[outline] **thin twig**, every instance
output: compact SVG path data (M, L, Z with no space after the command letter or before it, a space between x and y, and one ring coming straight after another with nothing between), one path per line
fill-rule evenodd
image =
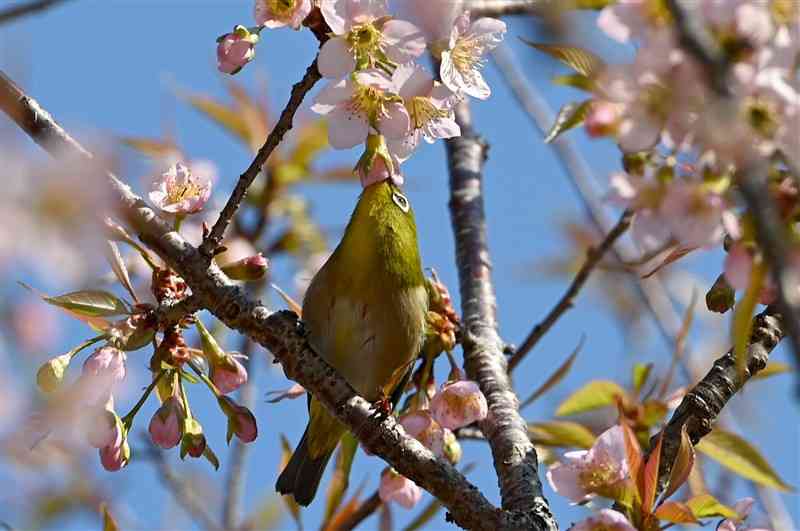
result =
M484 17L497 17L513 15L526 15L535 14L547 8L557 7L559 2L564 2L564 0L468 0L467 6L471 13L473 19Z
M598 247L590 247L587 253L586 259L567 290L558 302L541 322L534 327L514 354L509 361L509 372L513 370L528 352L532 350L535 346L565 312L573 307L575 299L593 271L607 251L612 247L616 240L624 234L630 226L634 211L626 210Z
M464 100L455 107L455 118L461 128L462 136L446 140L450 178L450 214L456 245L456 256L462 305L464 365L468 376L477 382L486 397L490 414L480 425L490 444L500 487L503 508L528 515L537 529L557 529L557 524L543 495L536 452L528 436L527 426L518 409L519 401L512 388L503 351L505 345L498 333L496 317L496 302L491 276L491 266L486 233L486 222L482 194L483 165L486 154L486 146L473 130L468 103Z
M206 511L206 502L191 488L190 484L177 475L165 458L163 452L155 446L146 435L142 433L142 439L147 448L147 454L157 466L160 479L166 484L166 488L188 515L193 520L204 529L216 531L222 531L222 527L217 524Z
M348 519L344 521L337 527L337 531L349 531L354 529L375 512L382 504L378 491L375 491L372 495L361 503L356 511L350 515Z
M30 2L15 4L10 7L0 11L0 24L8 23L22 17L43 11L64 2L66 0L38 0Z
M800 282L790 264L789 239L785 225L781 221L767 186L767 165L763 162L756 162L741 170L737 182L738 188L753 218L759 245L768 260L772 277L778 289L778 308L785 317L786 327L796 366L800 369L800 298L797 294L797 287ZM669 0L667 4L674 19L682 46L712 74L711 85L721 102L730 99L732 93L728 84L727 73L730 65L726 56L720 50L707 30L699 21L699 17L693 17L680 0Z
M464 528L479 530L517 530L542 528L540 517L530 511L498 509L460 472L444 460L436 458L427 448L404 432L393 417L377 415L370 402L359 396L351 386L308 345L302 325L294 313L287 311L273 312L247 296L240 286L226 277L215 263L210 262L203 256L125 184L111 173L106 172L110 185L117 198L118 211L140 238L184 279L206 308L230 328L239 331L272 352L276 362L281 363L287 377L300 383L355 435L366 449L381 457L398 471L438 498L449 511L451 521ZM93 156L60 127L48 113L4 76L0 75L0 107L25 131L54 157L77 153L91 160ZM525 453L527 445L511 449ZM10 94L18 95L10 101L5 97ZM507 466L515 465L513 459Z
M200 248L201 254L207 258L212 257L222 240L226 229L239 207L249 188L274 150L280 144L285 134L293 127L293 119L305 96L321 77L317 67L316 58L307 69L302 79L293 86L289 100L273 129L249 166L240 177L232 193L211 230L204 238Z

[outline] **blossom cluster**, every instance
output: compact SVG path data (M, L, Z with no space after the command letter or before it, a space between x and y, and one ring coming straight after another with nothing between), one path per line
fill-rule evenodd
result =
M781 0L737 0L728 2L701 0L687 4L694 23L708 34L728 65L724 82L729 94L720 97L717 79L683 47L680 32L666 3L641 0L624 0L605 7L596 20L601 31L618 42L636 44L636 55L631 63L608 65L592 56L592 69L584 69L581 87L591 92L583 122L588 135L614 137L624 154L624 170L610 176L610 200L637 212L633 226L634 238L649 251L673 249L672 258L700 248L712 248L724 243L729 255L725 263L724 290L746 289L755 275L760 275L761 302L772 302L776 293L760 266L764 260L755 240L753 225L736 192L737 182L758 167L759 178L768 173L768 187L788 232L797 237L792 219L798 205L797 173L800 166L800 84L796 72L800 50L800 8L796 2ZM580 50L583 58L592 55ZM721 305L722 312L731 306Z
M506 30L505 22L492 18L481 18L473 21L460 2L449 0L431 0L425 9L409 9L409 21L392 16L386 0L320 0L319 9L329 31L319 53L317 64L320 74L329 81L316 97L311 109L329 120L329 144L336 149L346 149L365 144L365 150L355 168L364 186L387 178L402 183L399 165L410 157L422 140L431 143L437 139L461 136L460 128L454 119L453 108L465 95L486 100L491 92L481 72L485 55L501 41ZM240 26L218 40L218 67L223 72L236 73L253 58L259 32L264 28L290 27L297 29L313 9L310 0L257 0L255 6L256 27L250 29ZM427 49L440 61L439 81L423 67L415 62Z

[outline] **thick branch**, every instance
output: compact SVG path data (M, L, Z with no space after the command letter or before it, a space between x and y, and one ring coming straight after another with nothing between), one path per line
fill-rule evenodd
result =
M8 23L18 18L43 11L64 2L66 0L37 0L30 2L17 4L0 11L0 24Z
M115 176L109 173L108 177L112 188L117 195L119 212L144 241L171 267L182 276L203 305L230 328L235 329L271 351L287 376L303 385L351 430L363 445L435 496L447 507L454 522L467 529L543 529L542 517L527 508L513 511L496 509L458 470L444 460L438 459L415 439L408 437L393 417L380 418L368 402L359 396L343 378L308 346L301 324L294 313L287 311L271 312L259 302L250 300L239 286L225 276L214 262L209 263L202 255ZM90 154L73 139L32 99L26 96L4 76L0 75L0 107L52 155L57 156L72 150L90 159ZM523 452L534 452L529 442L516 450ZM540 495L532 503L539 506L546 503ZM510 468L518 461L509 450ZM534 454L533 476L537 486ZM543 508L549 518L549 511L545 504Z
M754 318L750 343L747 348L747 369L740 375L733 349L715 361L711 369L701 381L686 395L668 423L663 430L664 435L659 475L659 492L663 490L668 480L672 465L680 447L682 429L685 425L692 444L696 444L712 430L712 426L725 405L745 384L749 379L766 366L770 354L784 336L785 321L774 306L770 306ZM651 446L657 441L653 438Z
M495 312L495 296L491 278L491 267L487 242L485 216L482 195L482 170L487 148L473 130L468 104L462 101L456 108L456 119L461 128L462 136L446 141L450 175L450 213L456 244L456 260L458 268L464 327L462 343L467 375L478 383L488 402L489 416L480 425L490 444L500 486L503 508L528 515L535 524L535 529L556 529L557 525L544 498L537 471L538 463L536 452L528 436L527 427L518 410L519 401L513 391L508 373L503 342L498 334Z
M800 298L797 294L799 281L790 264L790 240L785 225L781 221L767 185L767 169L765 163L754 163L741 170L737 183L743 199L753 217L759 244L767 259L772 277L778 289L778 309L786 318L787 334L791 344L796 366L800 369ZM681 0L669 0L668 5L673 16L682 46L710 72L712 87L721 101L730 100L731 90L727 83L729 61L716 45L712 37L699 21L697 17L693 17Z
M212 256L221 243L226 229L239 207L249 188L274 150L280 143L287 132L292 128L294 116L306 95L321 77L315 60L307 69L302 79L293 86L290 98L273 129L249 166L240 177L231 195L210 232L204 239L200 249L202 255L208 258Z
M555 306L542 321L535 326L509 361L509 371L512 371L523 358L551 328L562 315L573 306L574 300L588 279L592 272L609 249L613 247L615 241L625 233L630 226L634 211L626 210L617 223L607 235L598 247L589 247L585 261L565 293Z

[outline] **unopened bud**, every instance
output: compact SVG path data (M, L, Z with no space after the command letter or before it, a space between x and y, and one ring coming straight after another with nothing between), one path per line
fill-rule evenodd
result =
M51 359L40 367L37 373L37 384L41 392L50 393L58 389L62 382L67 368L71 360L71 354L65 354Z
M241 259L221 266L222 271L230 278L234 280L245 281L254 281L263 278L269 267L269 261L260 252L258 254Z
M218 399L219 406L228 419L227 440L229 444L234 434L243 442L248 443L254 441L257 437L258 430L256 420L252 412L247 408L238 404L227 396L220 396Z
M364 188L374 183L390 179L396 184L401 185L404 180L399 172L399 161L395 160L390 153L383 136L378 134L370 134L365 144L365 150L354 168L354 172L358 175Z
M206 439L203 433L202 427L196 419L192 418L185 418L183 425L183 435L181 439L180 454L182 460L187 454L194 458L198 458L202 456L206 448Z
M444 434L444 441L443 452L445 457L453 464L457 464L462 459L462 449L458 440L453 432L447 428L443 428Z
M735 303L735 290L727 281L724 274L720 274L706 295L706 304L708 309L713 312L720 313L724 313L731 309Z

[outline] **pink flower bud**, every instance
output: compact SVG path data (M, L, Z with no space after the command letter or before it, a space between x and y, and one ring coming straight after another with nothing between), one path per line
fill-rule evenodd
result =
M262 279L269 268L269 260L259 253L221 266L222 271L230 278L234 280L245 281L252 281Z
M84 396L88 403L96 403L110 392L114 386L123 380L126 374L125 362L126 358L125 353L113 347L107 346L99 349L89 356L84 363L82 371L82 381L85 391Z
M259 39L258 35L254 33L250 33L244 26L237 25L233 32L223 35L217 39L218 44L217 51L218 68L221 72L231 74L236 74L248 63L255 57L255 45Z
M387 468L382 474L379 489L379 494L380 498L384 503L395 502L407 509L411 509L420 501L422 494L421 489L411 480L399 474L391 469Z
M617 104L601 100L595 100L591 104L584 123L587 134L592 137L597 137L610 135L614 133L621 117L621 107Z
M234 434L243 442L248 443L254 441L257 437L258 432L256 420L252 412L247 408L238 404L227 396L221 396L217 399L221 409L228 419L228 428L227 439L229 443Z
M121 421L118 416L113 410L113 401L110 401L110 406L102 407L95 407L86 420L86 436L89 443L94 448L101 449L110 446L119 447L122 443L124 435L123 427Z
M438 456L444 456L444 442L445 434L441 425L435 421L428 410L417 410L402 416L399 420L400 423L408 434L416 439Z
M127 465L130 459L130 448L126 439L122 439L121 443L117 445L110 445L100 449L99 454L102 466L108 471L118 471Z
M211 360L211 379L221 393L226 394L236 390L247 382L248 378L248 374L246 369L233 355L227 354L220 361L215 363L216 360Z
M175 447L180 443L183 434L182 431L185 414L183 406L180 400L177 396L170 396L154 414L149 425L149 431L153 443L162 448L167 449Z
M444 427L453 430L470 424L485 419L488 413L488 406L485 398L476 382L467 380L458 381L445 383L440 390L434 397L431 404L431 412L435 420Z

